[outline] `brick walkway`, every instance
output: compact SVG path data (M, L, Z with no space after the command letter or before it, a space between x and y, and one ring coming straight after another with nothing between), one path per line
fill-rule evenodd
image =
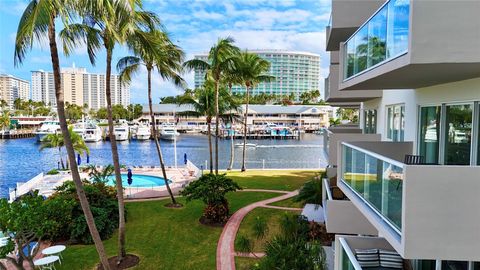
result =
M224 227L217 246L217 251L216 260L217 270L235 270L235 257L236 253L234 249L234 243L238 229L242 220L249 212L258 207L264 207L269 204L287 199L297 195L299 191L291 191L293 192L275 190L276 193L283 193L283 195L254 203L246 206L240 209L232 215ZM256 190L243 190L246 191L271 192L268 190L263 190L260 189ZM292 208L284 207L274 207L277 209L292 210Z

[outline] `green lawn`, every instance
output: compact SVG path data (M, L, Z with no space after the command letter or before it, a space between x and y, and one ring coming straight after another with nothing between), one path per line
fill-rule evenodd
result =
M288 199L272 203L269 205L285 207L298 208L303 208L305 204L304 202L295 202L293 197Z
M254 170L248 171L242 173L238 171L228 172L227 175L237 182L242 188L255 189L264 189L283 190L292 191L301 187L305 182L310 180L320 171L306 170Z
M264 248L264 244L275 236L279 234L280 227L279 223L282 216L286 214L289 215L299 214L299 211L286 211L277 209L263 208L259 207L251 211L243 220L238 231L237 236L241 235L245 236L254 242L254 252L263 252ZM256 239L253 233L253 225L257 216L263 218L267 221L268 227L268 232L266 236L262 239ZM235 245L236 251L238 251L237 245Z
M254 265L259 261L259 259L253 258L239 257L235 257L235 261L236 269L239 270L251 270Z
M184 199L180 198L185 207L178 209L168 209L163 206L167 201L132 202L127 204L128 211L127 234L127 252L138 255L141 259L140 263L135 269L191 269L206 270L215 269L216 261L216 245L223 228L212 228L199 224L198 220L202 213L203 206L201 202L196 201L185 204ZM85 246L69 246L63 254L64 258L63 264L56 269L91 269L99 260L93 245ZM242 207L254 202L278 196L280 194L253 192L238 192L229 195L232 213ZM112 238L104 242L109 256L116 255L117 239L116 233Z

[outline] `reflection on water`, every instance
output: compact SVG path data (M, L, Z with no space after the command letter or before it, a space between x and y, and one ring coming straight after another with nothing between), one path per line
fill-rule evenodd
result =
M253 148L247 148L247 168L299 168L316 168L326 166L326 161L321 144L323 140L322 135L304 134L301 140L249 140L250 143L254 143L261 147ZM40 144L35 142L35 138L29 139L7 140L0 140L0 197L5 197L9 187L13 187L16 182L26 181L39 173L57 167L58 149L46 149L39 151ZM133 140L129 142L118 142L118 148L120 159L120 163L129 166L135 165L154 166L159 166L158 158L153 141L137 141ZM178 164L182 164L185 152L192 162L198 166L205 166L205 161L209 159L207 136L201 135L181 135L177 143L177 158ZM111 163L111 152L109 142L100 142L96 143L88 143L91 152L90 163L105 165ZM228 165L230 156L230 140L219 140L219 167L224 170ZM161 141L165 162L169 165L174 165L174 151L173 142ZM235 159L234 168L241 167L242 148L235 148ZM241 139L234 142L241 143Z

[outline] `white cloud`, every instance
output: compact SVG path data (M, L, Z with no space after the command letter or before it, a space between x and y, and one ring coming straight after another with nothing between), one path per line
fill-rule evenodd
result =
M220 20L224 18L224 15L216 12L208 12L204 10L198 10L200 11L195 11L192 15L196 18L203 20Z

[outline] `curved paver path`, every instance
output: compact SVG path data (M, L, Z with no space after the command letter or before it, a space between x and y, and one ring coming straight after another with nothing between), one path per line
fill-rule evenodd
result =
M299 190L289 192L287 191L283 191L275 190L276 193L283 193L284 195L253 203L242 208L235 212L230 218L224 227L217 245L217 251L216 260L217 270L235 270L235 257L236 253L234 249L234 243L238 229L242 220L249 212L258 207L264 207L268 204L287 199L297 195ZM247 191L270 192L267 190L257 189L257 190L247 189L243 191ZM275 207L278 209L292 210L291 208Z

